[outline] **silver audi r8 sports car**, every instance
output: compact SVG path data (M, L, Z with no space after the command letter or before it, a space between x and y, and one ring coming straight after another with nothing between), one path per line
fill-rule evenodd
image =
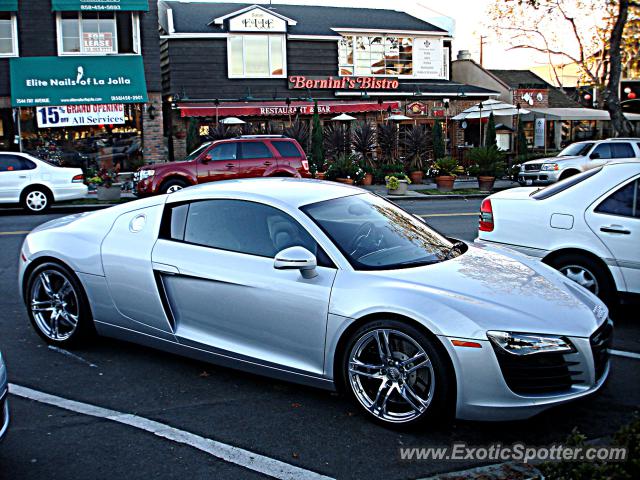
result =
M0 354L0 441L3 439L7 431L9 424L8 388L7 372L1 352Z
M446 238L416 217L377 196L357 188L320 181L276 178L229 181L207 184L90 213L69 216L45 223L27 235L21 250L19 285L35 330L49 343L61 346L75 345L94 332L232 367L328 389L342 389L372 418L387 424L413 424L455 413L458 418L494 420L525 418L554 405L582 397L601 388L609 372L607 350L612 332L607 309L599 299L551 268L509 250L499 251Z

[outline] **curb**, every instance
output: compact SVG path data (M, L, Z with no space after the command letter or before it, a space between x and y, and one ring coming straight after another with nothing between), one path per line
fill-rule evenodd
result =
M439 474L421 479L422 480L535 480L541 480L545 478L543 474L536 468L533 465L513 462L505 462L507 463L496 464L459 471Z
M457 200L477 199L481 199L485 198L492 193L488 193L486 194L461 194L439 195L400 195L396 196L392 195L387 195L383 198L393 201L426 201Z

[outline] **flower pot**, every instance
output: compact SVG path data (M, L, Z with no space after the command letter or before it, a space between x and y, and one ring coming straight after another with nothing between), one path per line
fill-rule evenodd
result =
M121 199L121 184L117 183L113 183L111 187L97 186L97 199L100 201L115 201Z
M334 181L345 184L352 185L354 184L354 180L349 178L336 178L336 180Z
M491 192L493 188L495 181L495 177L491 176L478 176L479 191L484 192Z
M405 180L399 180L398 183L398 188L393 190L389 189L388 190L388 194L391 195L395 195L397 196L402 195L406 195L406 194L408 190L408 182Z
M372 185L373 181L373 174L369 173L366 173L364 176L363 180L362 178L362 185L364 186L368 186Z
M424 173L421 171L413 171L411 172L410 173L410 178L413 184L422 184L423 182L423 177Z
M447 192L453 190L455 180L455 176L439 176L435 178L438 190Z
M324 180L325 178L325 172L316 172L315 174L315 178L319 180Z

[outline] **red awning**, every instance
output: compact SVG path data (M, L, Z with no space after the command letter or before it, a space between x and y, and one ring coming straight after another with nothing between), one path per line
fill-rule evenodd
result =
M244 116L269 117L278 117L298 114L298 107L301 115L313 115L314 109L314 104L310 102L294 101L288 106L282 101L271 101L267 102L237 103L221 103L217 106L213 103L180 103L178 107L182 117L225 117L231 116L238 117ZM318 101L319 113L325 115L329 114L350 113L373 112L386 111L390 106L393 111L399 108L399 102L393 101L380 103L376 101L366 102Z

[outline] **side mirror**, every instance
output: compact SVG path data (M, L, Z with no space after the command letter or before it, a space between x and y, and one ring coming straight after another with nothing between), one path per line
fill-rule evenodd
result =
M210 154L207 153L202 159L202 162L206 164L213 160Z
M589 157L593 160L602 158L600 157L602 156L598 153L594 152L595 153L591 153Z
M311 252L303 247L296 246L280 251L276 256L274 262L274 268L278 270L300 270L301 275L306 279L310 279L317 276L316 268L317 266L317 259Z

